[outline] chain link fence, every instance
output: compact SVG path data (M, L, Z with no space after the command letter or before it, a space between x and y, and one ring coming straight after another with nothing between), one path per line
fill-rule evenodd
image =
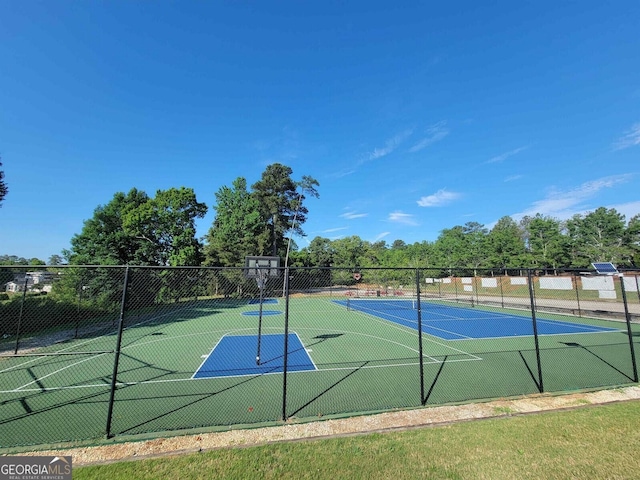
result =
M0 448L134 436L276 424L487 399L630 384L638 381L635 345L640 337L640 293L636 271L620 276L600 276L587 272L495 270L288 268L260 283L240 268L104 266L96 267L0 267L0 383Z

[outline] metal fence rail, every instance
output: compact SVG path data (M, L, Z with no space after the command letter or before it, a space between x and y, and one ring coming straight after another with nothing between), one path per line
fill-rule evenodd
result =
M640 337L640 291L635 271L608 277L569 271L497 270L282 268L262 285L240 268L105 266L50 266L28 271L25 267L0 267L0 280L6 289L0 296L0 448L79 441L118 436L275 424L503 397L622 385L638 381L635 345Z

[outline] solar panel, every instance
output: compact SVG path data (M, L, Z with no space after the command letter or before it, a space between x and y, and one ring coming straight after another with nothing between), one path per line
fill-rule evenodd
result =
M598 274L611 275L619 273L617 269L611 262L596 262L591 264Z

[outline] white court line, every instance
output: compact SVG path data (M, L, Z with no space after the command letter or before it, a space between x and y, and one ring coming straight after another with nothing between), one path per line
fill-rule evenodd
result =
M390 321L400 326L404 326L392 320L395 318L404 322L417 325L415 327L411 327L411 331L417 331L418 327L417 319L415 320L407 319L403 317L389 313L384 313L373 310L374 314L358 310L353 310L358 312L365 313L374 317L377 319L385 320L388 322ZM434 330L450 334L462 338L449 339L445 339L448 340L472 339L476 337L469 337L465 335L452 331L441 328L431 327ZM378 315L385 315L391 318L391 320L383 318ZM422 334L434 335L427 332L425 332L423 327ZM428 321L423 319L423 324Z
M209 354L207 354L205 358L198 367L192 375L190 379L194 379L194 377L199 371L202 367L207 361L209 357L213 352L218 345L219 345L223 338L227 336L227 334L223 334L210 351Z
M365 314L369 320L372 318L377 322L386 326L394 328L414 336L418 332L413 328L387 321L379 317L355 310L356 313ZM402 343L374 335L346 330L335 330L336 332L353 334L368 337L381 341L394 344L407 349L418 354L418 349ZM456 362L482 360L482 358L465 351L444 344L428 338L424 340L469 357L468 359L450 360L450 362ZM152 383L166 383L179 381L196 380L206 380L206 378L201 378L195 379L191 377L182 379L164 380L134 382L126 383L119 382L116 384L120 386ZM39 379L40 380L56 374L68 368L105 355L105 352L101 354L87 358L51 373ZM189 306L182 309L174 311L139 322L128 327L143 325L155 320L180 311L189 309ZM133 343L122 348L122 350L129 349L158 342L166 341L168 338L162 338L140 343ZM246 331L251 332L256 329L250 327L233 329L231 332L227 329L223 330L216 330L204 333L216 333L222 331L226 332L225 335ZM54 390L76 388L94 388L98 386L104 386L104 384L93 385L54 387L46 388L45 391ZM24 392L35 391L42 392L43 388L33 389L27 389L26 387L37 382L37 380L7 392ZM54 353L65 351L105 337L110 333L106 334L60 350ZM365 367L362 368L379 368L400 366L397 364L390 364ZM426 355L423 353L423 358L429 359L431 363L443 363L432 356ZM192 334L182 335L170 338L176 338L192 336L202 336L204 332L198 332ZM23 366L39 359L34 359L17 366L10 367L9 370ZM272 327L268 327L267 330L274 330L279 333L283 334L281 328ZM308 352L307 353L317 371L332 370L330 369L318 369ZM336 367L337 370L341 370L353 369L349 367ZM289 373L303 373L306 371L293 371ZM299 339L301 345L306 348L303 342ZM405 365L419 365L417 363ZM319 330L316 328L308 330ZM277 374L282 372L276 372L272 374ZM234 378L231 376L223 378Z
M121 387L152 384L166 384L180 382L187 382L209 380L217 380L222 379L282 374L282 372L268 372L262 373L209 377L195 378L191 377L187 378L158 380L151 380L132 382L117 382L116 386ZM300 370L288 371L288 374L298 374L312 372L323 372L353 370L358 368L363 369L389 368L415 366L420 365L417 361L412 363L403 363L372 365L357 367L352 366L348 367L335 367L323 369L319 368L315 370ZM19 390L20 393L86 389L110 386L101 382L100 384L93 384L70 386L40 388ZM456 363L477 361L484 359L477 357L473 358L459 359L448 359L446 363ZM422 364L428 365L445 363L443 361L435 359L430 359L433 360ZM18 391L14 390L8 390L4 391L0 391L0 394L17 393Z
M351 310L357 313L367 315L367 318L371 318L376 321L386 326L398 329L406 333L412 334L412 336L417 334L417 328L409 327L393 322L390 325L389 321L375 315L370 314L356 310ZM430 338L423 338L423 342L425 340L431 343L433 343L465 355L481 360L481 358L474 355L468 352L455 348L451 346L434 340ZM406 346L408 348L418 353L418 350L414 349L410 347ZM417 325L417 321L412 322Z
M117 387L150 384L159 384L189 381L196 381L225 378L232 378L265 375L277 375L283 372L272 372L241 375L233 375L221 377L213 377L193 378L193 375L188 378L157 380L146 380L135 382L116 382ZM335 329L331 332L358 335L393 344L417 353L417 349L405 344L382 337L355 331ZM456 363L483 360L482 358L459 349L448 346L432 340L425 339L432 343L440 345L464 355L469 358L447 360L447 363ZM57 387L46 387L44 391L105 387L105 383ZM415 337L416 331L408 327L388 322L374 316L376 321L388 327L396 328ZM290 371L289 374L315 371L319 372L328 371L353 370L355 367L337 367L326 369L318 368L309 354L308 355L317 370ZM364 369L379 368L388 368L419 365L419 362L409 363L382 364L361 367ZM214 333L225 332L222 336L251 332L256 328L247 327L236 329L231 332L227 330L217 330L203 333ZM31 389L25 388L28 384L14 390L0 391L0 393L10 393L43 392L43 388ZM441 364L443 361L423 353L423 358L430 360L425 364ZM139 344L132 345L126 348L130 348L168 340L165 338ZM264 330L272 331L283 335L281 327L268 327ZM170 338L188 337L196 335L201 336L203 332L193 333ZM316 332L321 329L301 327L295 330L309 330ZM306 348L304 343L296 331L290 332L298 336L301 345ZM216 347L220 342L222 337L216 343ZM196 371L202 366L203 361Z
M614 333L626 333L626 330L614 330L616 331L593 332L588 331L586 332L574 332L554 333L538 334L539 337L550 337L582 335L586 335ZM470 340L477 340L514 339L525 338L534 336L533 332L527 334L515 335L503 336L470 338L452 339L450 341L462 342Z
M533 335L533 331L529 334L503 336L477 337L473 337L461 334L457 332L429 325L431 323L455 321L479 321L495 320L502 321L507 319L512 320L523 321L527 323L532 323L532 318L528 317L510 314L505 314L498 312L485 312L479 311L474 314L486 314L486 317L459 317L438 312L429 312L433 315L439 315L442 319L422 319L428 324L427 328L450 334L460 338L452 338L446 340L455 341L493 339L503 339L527 337ZM537 323L544 323L552 325L560 325L573 328L580 328L588 330L580 332L544 333L539 335L547 336L564 335L575 335L587 333L610 333L624 331L615 329L601 330L602 327L592 326L580 323L574 323L558 320L536 318ZM375 317L381 314L404 321L417 325L417 320L412 320L388 313L381 312L370 309L365 309L376 313L370 314ZM360 307L362 310L355 309L355 311L362 311L366 308Z
M41 377L20 387L10 390L10 392L17 392L22 391L22 389L30 385L35 384L44 379L59 373L67 369L85 362L91 360L98 358L101 356L106 355L105 353L98 355L83 359L83 360L70 364L55 371Z
M12 366L2 370L0 372L1 373L22 367L34 362L45 359L50 358L50 354L49 356L35 357L31 359L17 365ZM93 338L81 343L75 344L65 348L51 352L47 353L62 353L73 348L77 348L78 347L89 343L103 337L107 335L102 336ZM15 357L8 356L4 358L13 358ZM102 355L103 353L98 354Z
M587 330L592 330L585 332L568 332L564 334L594 333L612 333L614 332L627 331L622 329L613 329L609 327L601 327L593 325L589 325L580 323L575 323L559 320L547 319L541 318L536 318L536 323L544 323L556 325L560 325L575 328L581 328Z
M222 336L238 335L245 331L250 333L255 331L255 327L245 327L231 330L227 329L221 329L175 336L155 339L142 343L133 344L123 348L123 350L151 344L181 338L193 336L200 336L208 334L217 334L224 332ZM347 330L343 330L332 329L331 332L342 333L346 333L368 337L384 342L394 344L407 349L418 354L418 349L405 344L382 337L366 333ZM378 318L374 320L379 321L387 327L397 328L406 333L413 333L415 337L416 331L408 327L388 322L383 322ZM264 330L271 331L278 334L284 335L282 327L263 327ZM297 327L297 331L308 330L319 331L320 329L314 328ZM472 355L468 353L442 344L441 345L467 355ZM221 340L221 338L206 356L210 355L213 350ZM301 340L303 347L305 346ZM321 329L323 331L327 329Z
M117 331L117 329L106 333L97 337L94 337L83 342L73 344L67 347L50 353L61 353L90 343L107 337ZM43 361L50 358L50 356L43 356L41 357L35 357L22 363L7 368L0 371L2 373L21 368L38 361ZM163 314L132 325L128 328L139 326L177 312L188 309L190 307L184 307L184 308ZM50 376L72 366L97 358L106 354L107 353L100 353L89 357L81 361L58 370L36 380L37 381ZM17 391L30 384L28 384L11 391ZM108 353L115 353L115 350L114 350Z
M304 350L308 358L316 371L318 369L310 353L307 348L302 341L299 335L295 331L291 332L291 331L288 333L292 333L297 337L300 344Z
M237 335L224 334L216 343L209 353L196 370L190 378L196 380L195 376L200 370L207 361L209 357L220 343L224 337L232 337ZM319 370L315 363L311 357L300 337L295 331L289 331L289 334L292 334L296 336L300 345L305 352L307 356L313 367L313 370ZM242 375L235 375L225 376L223 377L246 376L253 376L262 374L277 373L283 373L281 372L255 372L257 373ZM277 330L281 333L276 333L284 338L284 334L281 329ZM203 377L206 378L219 378L212 375L212 377ZM253 336L257 338L257 335L250 335ZM275 329L275 326L270 328ZM305 371L311 371L310 369ZM272 334L266 334L269 335L274 335Z

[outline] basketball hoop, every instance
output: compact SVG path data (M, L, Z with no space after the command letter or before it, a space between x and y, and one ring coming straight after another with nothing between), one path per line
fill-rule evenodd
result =
M269 278L275 278L279 277L280 271L279 272L280 257L250 256L245 257L245 265L244 274L246 278L255 278L260 292L259 309L258 334L256 360L256 364L260 366L261 339L262 333L262 322L264 294L266 285Z
M262 291L263 291L266 285L268 277L267 272L260 272L262 273L255 277L258 288Z
M362 274L359 272L357 272L353 274L353 277L355 281L360 281L362 278Z

